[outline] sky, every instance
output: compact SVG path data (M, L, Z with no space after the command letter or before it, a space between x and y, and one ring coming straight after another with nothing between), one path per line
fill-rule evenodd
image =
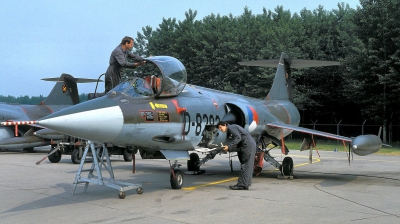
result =
M77 78L91 78L96 79L107 70L111 52L120 42L124 36L137 37L137 32L142 32L142 27L151 26L154 30L161 24L163 19L174 18L182 22L185 18L185 13L190 9L198 11L195 19L199 20L212 14L241 16L246 6L255 14L262 14L263 8L274 11L277 6L283 6L283 10L289 10L293 14L303 9L314 10L320 5L328 11L336 9L339 2L344 2L354 9L359 5L359 0L317 0L309 1L287 0L253 0L249 1L235 0L152 0L143 1L123 0L71 0L67 1L55 0L39 0L35 1L21 0L0 0L0 95L7 96L48 96L55 83L41 80L43 78L59 77L63 73L67 73ZM95 83L78 84L79 94L94 92L96 85ZM97 92L104 92L104 83L100 83Z

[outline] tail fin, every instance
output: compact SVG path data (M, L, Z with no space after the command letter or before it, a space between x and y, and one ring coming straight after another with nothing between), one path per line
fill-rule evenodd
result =
M240 65L250 66L269 67L277 67L277 69L273 84L266 98L266 99L271 100L288 100L292 101L292 89L291 68L298 68L317 67L337 65L340 65L339 62L333 61L304 60L302 59L291 59L286 53L282 52L280 59L276 59L262 60L243 62L239 62Z
M57 82L50 93L41 103L43 105L71 105L78 104L79 102L79 95L76 81L75 81L74 77L68 74L63 73L59 78L53 78L43 79L41 80L50 81L55 81Z

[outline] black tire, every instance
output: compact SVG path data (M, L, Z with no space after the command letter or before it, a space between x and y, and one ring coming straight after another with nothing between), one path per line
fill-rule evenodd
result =
M183 185L183 179L184 181L183 172L177 169L174 170L175 176L177 178L174 178L174 176L171 172L170 179L170 181L172 189L181 189Z
M118 196L120 199L124 199L126 196L125 192L119 192Z
M292 176L293 174L293 159L290 157L285 157L282 162L281 171L284 176Z
M49 161L52 163L58 163L61 159L62 154L61 153L58 149L57 151L56 151L52 154L48 156Z
M199 171L200 167L198 165L199 159L199 155L196 153L191 153L190 156L190 158L187 162L187 167L188 171Z
M79 156L79 149L76 149L72 151L71 155L71 159L72 163L76 164L80 164L82 158Z
M127 151L129 150L125 149L123 152L123 155L124 161L128 162L132 161L132 154Z

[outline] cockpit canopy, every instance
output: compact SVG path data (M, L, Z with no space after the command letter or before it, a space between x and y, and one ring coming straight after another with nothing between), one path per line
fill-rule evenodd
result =
M186 70L184 66L180 61L175 58L168 56L155 56L153 57L146 58L147 61L145 66L141 66L143 67L147 66L147 63L152 62L158 67L158 71L153 71L154 73L148 73L144 78L150 85L154 91L155 97L166 97L175 96L182 92L186 84L187 80L187 75Z
M133 97L141 97L150 96L155 98L176 96L183 91L187 81L187 75L186 70L182 63L175 58L168 56L155 56L153 57L145 58L146 62L145 66L140 66L136 68L134 73L136 77L131 78L123 82L113 89L113 91L122 92Z

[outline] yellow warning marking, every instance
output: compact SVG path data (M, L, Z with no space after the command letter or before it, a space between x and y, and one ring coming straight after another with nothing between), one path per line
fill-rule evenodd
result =
M294 165L294 167L297 167L306 165L310 165L310 163L308 162L306 163L305 163ZM317 163L321 161L319 158L316 158L315 161L312 162L312 164L315 163Z
M185 187L181 189L183 190L195 190L202 187L206 187L220 184L233 181L238 180L238 177L233 177L235 178L230 178L218 181L208 183L199 185L192 186L190 187ZM308 163L303 163L295 165L293 166L296 167L307 165L310 165L310 163L306 162ZM313 158L313 163L317 163L321 161L319 158ZM272 170L262 171L265 172L270 172L278 170L279 169L274 169L276 170ZM299 157L308 158L307 156L293 156L295 157Z
M161 104L155 103L155 107L158 108L162 108L166 109L169 107L165 104Z
M149 102L149 103L153 110L155 110L155 107L153 103L151 102Z

